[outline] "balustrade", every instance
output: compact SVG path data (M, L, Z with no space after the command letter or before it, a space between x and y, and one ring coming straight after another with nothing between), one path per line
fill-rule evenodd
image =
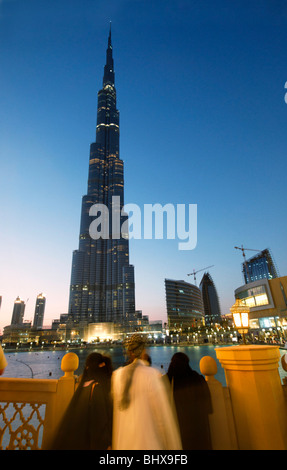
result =
M0 450L36 450L48 448L54 435L55 430L63 415L73 395L75 388L75 379L74 372L78 367L79 360L77 355L73 353L68 353L63 358L61 364L61 368L65 374L59 380L49 379L27 379L9 378L1 377L0 382Z
M278 346L234 346L230 347L216 348L216 354L225 371L227 387L223 387L221 383L216 379L217 365L213 358L206 356L200 360L200 369L206 380L210 389L213 411L210 417L210 425L213 450L250 450L287 449L286 414L287 389L286 380L281 383L278 370L278 364L280 356ZM17 449L28 450L48 449L55 433L57 427L75 391L76 379L74 372L78 369L79 360L77 355L71 352L63 357L61 365L64 374L59 380L49 379L34 379L0 378L0 449L11 450ZM283 367L287 372L287 364L282 362Z

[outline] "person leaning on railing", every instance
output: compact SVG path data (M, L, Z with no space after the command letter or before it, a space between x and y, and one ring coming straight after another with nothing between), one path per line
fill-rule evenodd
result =
M3 375L5 369L8 364L2 348L0 344L0 375Z

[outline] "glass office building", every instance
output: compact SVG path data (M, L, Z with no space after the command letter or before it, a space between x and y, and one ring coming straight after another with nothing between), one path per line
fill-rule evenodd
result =
M108 322L122 324L134 308L135 302L134 269L129 263L129 244L128 233L121 233L120 228L127 219L127 215L122 212L124 201L124 171L123 162L119 157L119 112L116 105L116 92L112 42L110 29L102 89L98 93L96 140L90 147L89 169L87 194L83 197L79 241L79 248L73 254L69 306L69 319L75 322L84 321L89 323ZM96 211L91 218L90 212L95 204L102 204L108 211L98 226L103 236L97 237L97 231L90 233L91 222L98 220Z
M24 314L25 310L25 302L19 298L19 296L15 299L12 316L11 325L22 325L23 323Z
M189 328L196 327L204 324L204 311L201 293L198 287L181 280L175 280L165 279L166 302L168 325L170 330L183 330Z
M264 279L270 280L278 277L278 274L274 260L271 254L269 249L265 249L258 254L249 259L244 263L242 264L242 268L245 284L255 282L259 280Z
M206 325L214 324L215 323L220 323L221 319L221 314L219 301L217 291L212 278L209 273L205 273L203 276L199 286L200 290L201 290L204 308L205 320Z
M34 315L33 328L40 329L44 328L43 327L43 322L45 309L46 301L45 297L42 293L37 296L36 302Z

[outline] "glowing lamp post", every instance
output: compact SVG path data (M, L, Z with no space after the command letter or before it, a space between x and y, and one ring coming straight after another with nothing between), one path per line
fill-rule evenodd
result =
M236 299L236 301L234 305L230 308L231 313L232 313L235 326L239 333L242 335L243 339L243 343L246 344L245 334L249 333L248 332L249 326L249 312L250 310L248 306L244 305L242 301L239 300L241 299Z

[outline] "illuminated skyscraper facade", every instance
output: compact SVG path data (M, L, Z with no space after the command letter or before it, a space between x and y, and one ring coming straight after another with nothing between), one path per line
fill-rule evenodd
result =
M25 302L18 297L20 296L18 296L15 301L14 304L11 323L13 325L22 325L23 323L24 314L25 310Z
M204 315L203 304L200 290L197 286L188 283L182 280L177 280L165 279L166 304L167 310L168 325L170 330L183 330L203 325L204 323Z
M45 296L42 293L37 296L36 302L34 315L33 328L40 329L42 329L45 309L46 300Z
M205 320L206 325L212 325L210 324L220 323L222 319L221 316L220 306L217 291L213 280L210 274L207 271L203 276L199 286L200 290L201 290L204 308Z
M274 260L269 249L265 249L256 255L252 257L242 264L242 270L244 278L245 284L249 283L264 279L270 280L279 277Z
M80 228L79 247L73 254L69 306L69 319L75 322L84 321L90 323L105 322L124 323L130 314L134 313L135 303L134 268L129 263L129 243L127 226L124 235L119 229L127 219L127 215L123 214L122 210L124 203L124 173L123 162L119 157L119 112L116 106L116 92L112 43L110 29L102 89L98 93L98 101L96 135L96 141L90 145L90 153L87 195L83 196ZM92 218L89 211L96 204L103 204L107 209L109 214L105 226L107 230L104 236L99 237L91 236L90 228L93 221L98 220L96 212ZM115 227L114 220L118 222Z

